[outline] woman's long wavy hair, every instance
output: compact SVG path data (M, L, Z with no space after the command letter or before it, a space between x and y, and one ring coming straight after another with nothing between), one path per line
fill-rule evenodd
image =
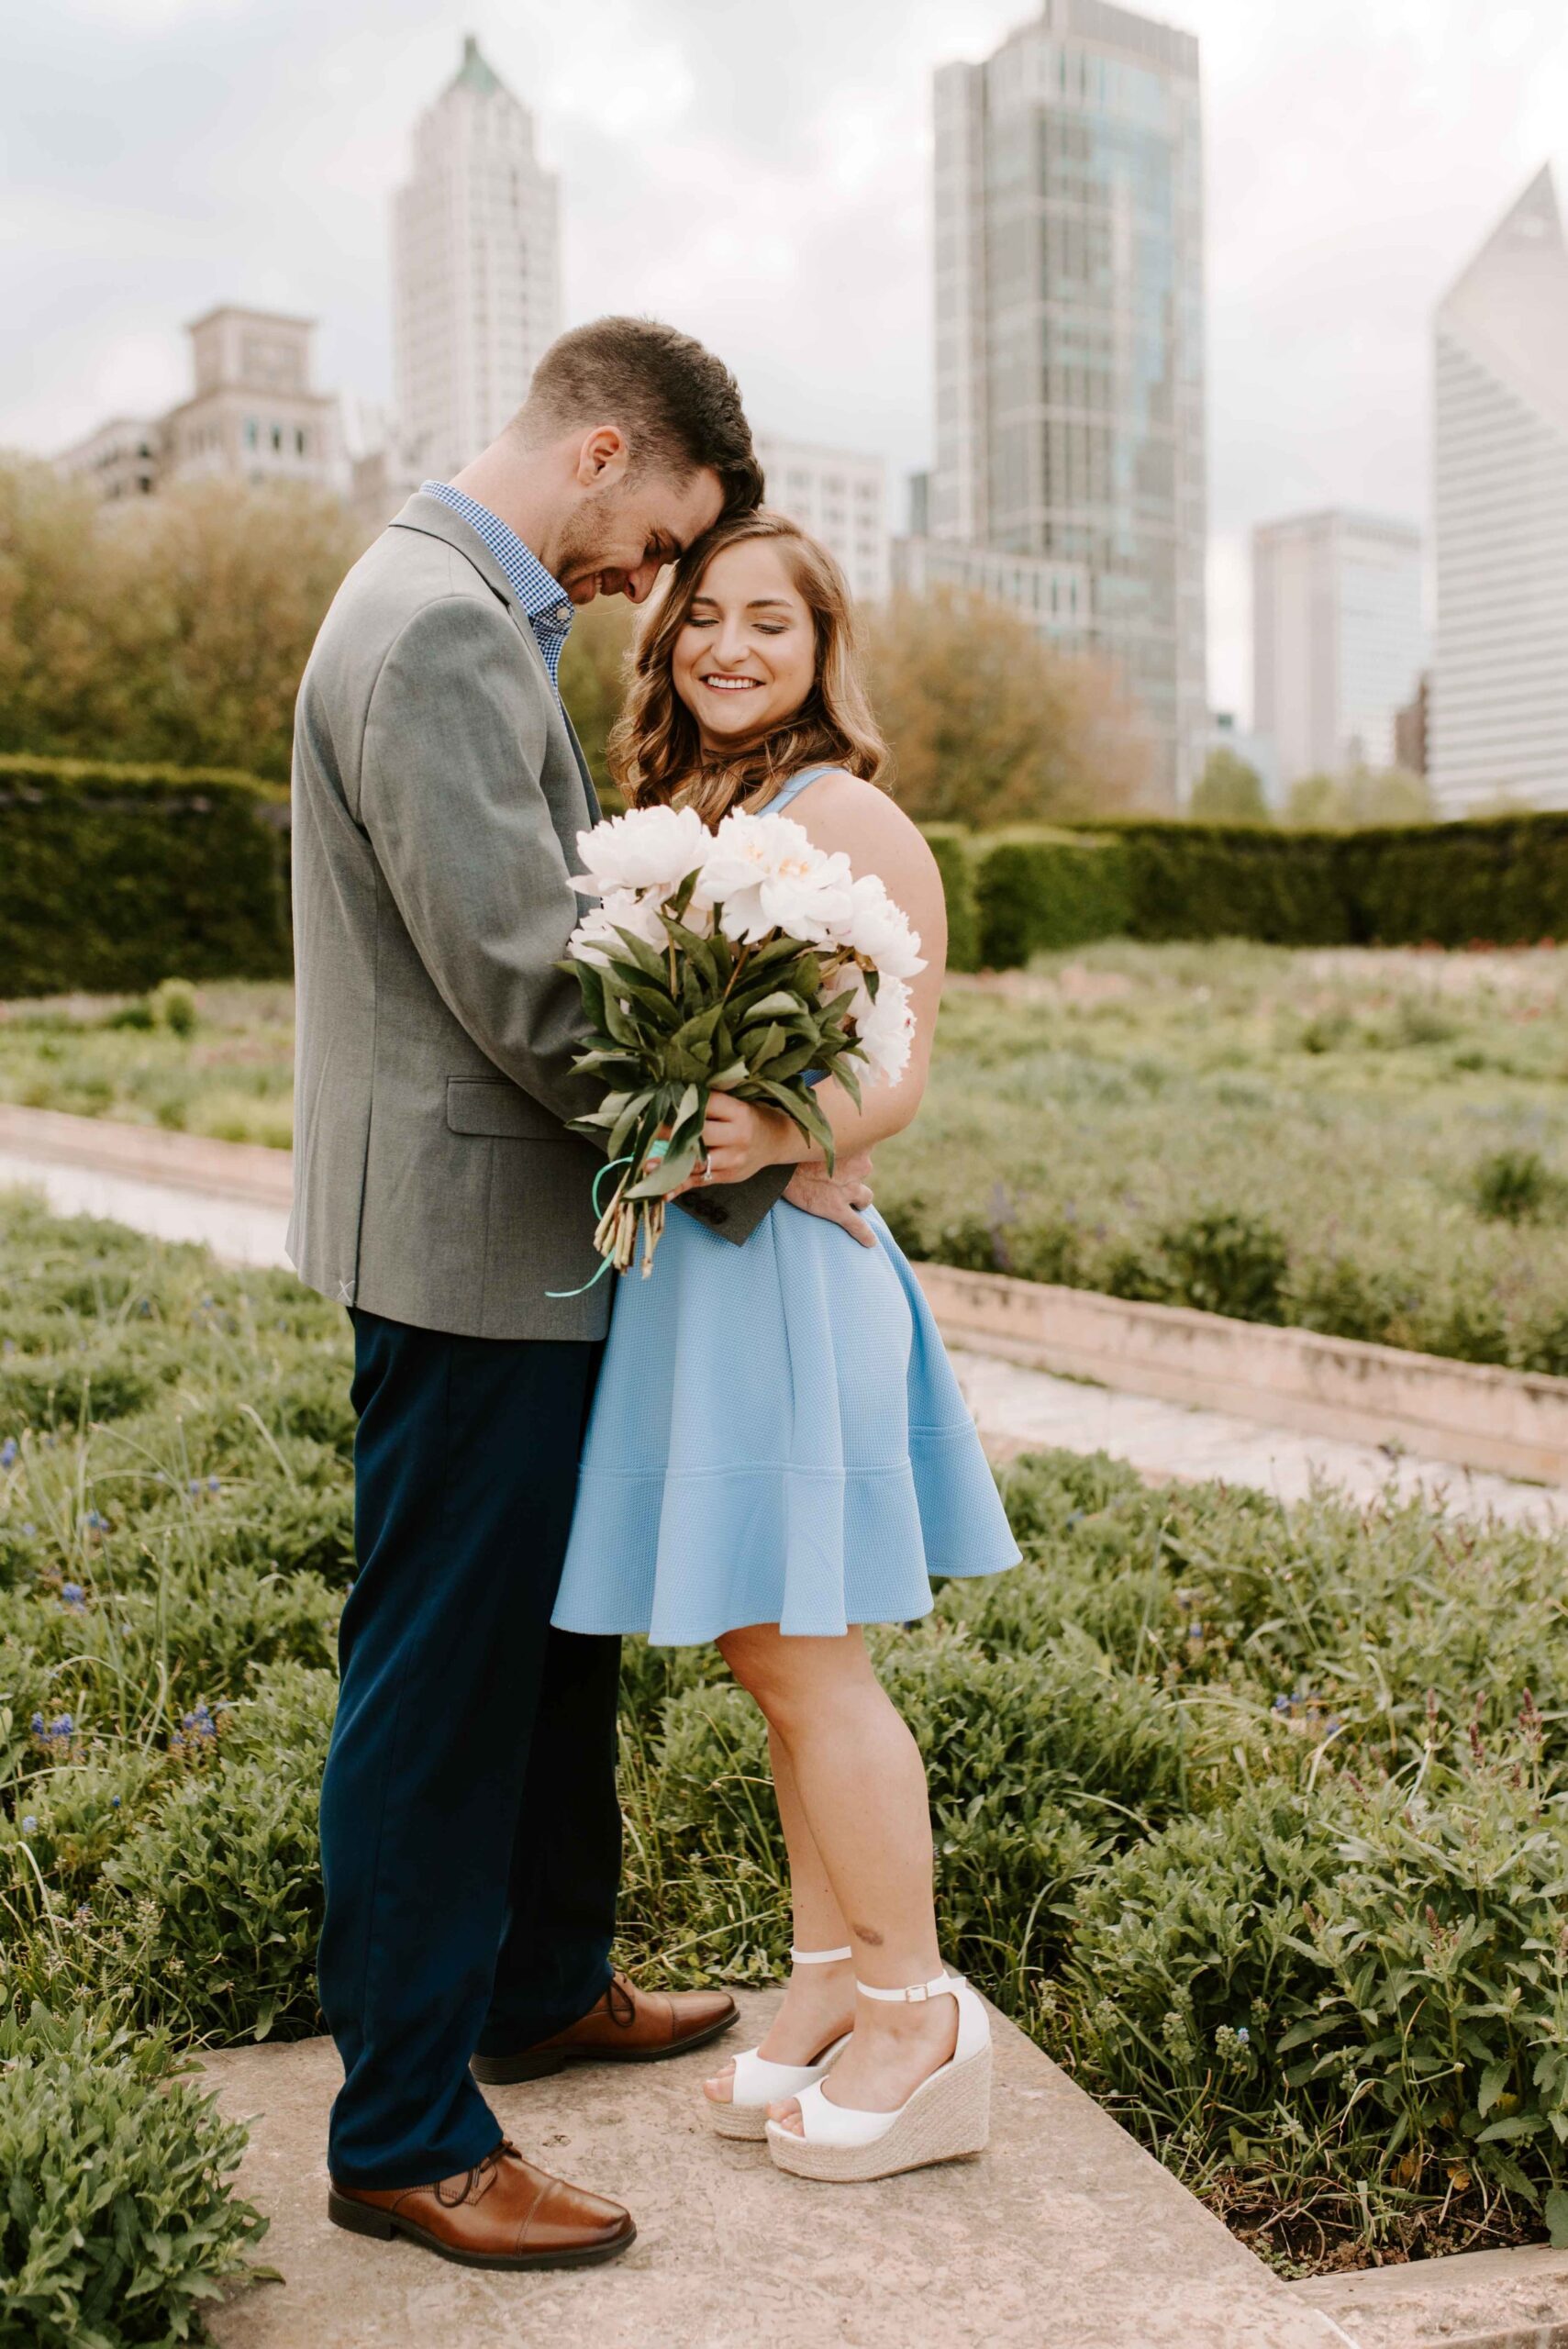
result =
M842 573L829 552L789 518L765 507L722 520L682 555L661 598L647 615L636 645L627 701L606 745L611 776L633 807L680 801L694 807L711 828L737 803L763 807L790 776L813 764L835 764L869 782L884 781L891 755L874 719L861 671L851 598ZM673 651L709 564L726 548L751 540L773 542L813 618L816 639L815 680L806 701L771 733L723 753L703 750L695 719L674 690Z

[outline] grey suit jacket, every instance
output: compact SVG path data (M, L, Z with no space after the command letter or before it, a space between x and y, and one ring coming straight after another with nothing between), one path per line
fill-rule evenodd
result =
M595 1106L600 1087L570 1071L585 1030L576 980L557 967L582 906L571 885L577 833L599 816L590 777L532 633L497 562L467 523L439 500L417 495L347 576L321 628L297 697L293 782L294 912L297 1014L294 1208L286 1246L303 1280L331 1297L415 1326L491 1338L594 1339L606 1330L615 1275L565 1298L597 1270L591 1192L603 1153L564 1123ZM788 1178L773 1168L750 1184L692 1196L697 1211L737 1241L756 1228Z

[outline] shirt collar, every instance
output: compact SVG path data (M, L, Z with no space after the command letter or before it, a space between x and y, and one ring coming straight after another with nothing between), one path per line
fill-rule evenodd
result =
M562 587L514 530L492 511L449 483L427 481L421 484L421 493L439 500L464 519L495 556L523 612L539 635L548 632L564 639L572 624L573 607Z

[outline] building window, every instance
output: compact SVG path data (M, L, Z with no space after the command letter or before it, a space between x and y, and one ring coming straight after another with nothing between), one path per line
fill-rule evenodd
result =
M246 417L243 423L244 446L249 450L256 449L259 442L259 429L257 420L253 417Z
M306 455L306 435L303 428L295 428L295 453L302 458Z
M283 430L281 426L273 424L271 429L271 444L274 452L281 453L283 449Z

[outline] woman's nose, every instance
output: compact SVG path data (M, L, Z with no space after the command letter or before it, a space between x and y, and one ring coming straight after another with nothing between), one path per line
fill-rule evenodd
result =
M717 657L721 663L728 666L735 666L744 660L749 649L746 641L744 629L737 623L727 623L721 628L717 648Z

